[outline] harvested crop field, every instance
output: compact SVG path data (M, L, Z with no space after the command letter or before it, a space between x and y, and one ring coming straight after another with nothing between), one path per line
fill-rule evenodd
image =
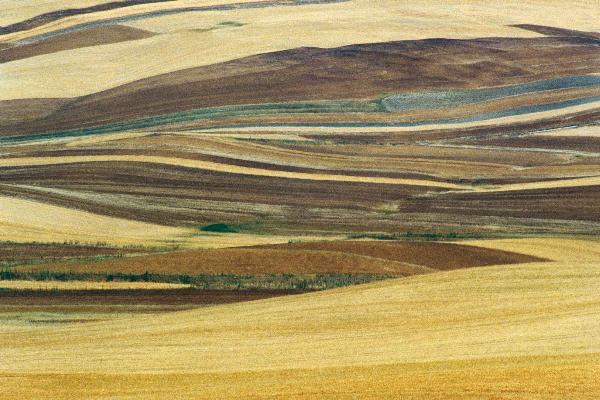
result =
M528 398L531 389L538 398L559 398L571 395L584 398L599 391L592 378L600 345L593 333L599 329L595 309L598 277L593 266L597 258L597 241L521 240L479 241L478 246L520 251L534 256L544 253L545 246L552 246L551 262L457 270L297 296L150 316L85 324L65 324L29 333L20 333L19 342L1 350L3 359L9 361L2 367L3 391L9 393L24 392L11 377L20 376L37 381L26 390L33 395L39 382L47 382L58 398L66 393L94 394L103 387L104 375L110 373L124 385L109 388L113 396L146 382L158 397L169 390L184 394L198 394L193 383L182 386L181 378L214 382L209 393L203 392L200 397L211 398L239 393L263 398L265 392L278 391L288 397L304 398L307 394L301 388L308 382L317 382L310 395L326 394L342 398L369 392L375 375L378 379L376 396L396 396L409 390L413 398L432 398L429 386L415 384L424 380L441 385L440 398L462 398L473 390L485 390L492 398L508 391L519 393L515 398ZM72 377L74 373L87 375L92 383L83 390ZM152 379L158 372L166 374L159 390ZM411 379L398 379L398 371L408 372ZM575 387L555 376L579 382ZM74 345L80 357L70 357ZM106 358L107 348L111 349L111 359ZM62 379L63 385L56 386L57 379Z
M165 241L172 240L185 235L188 231L178 228L164 227L105 216L96 215L75 210L50 205L34 201L2 196L0 200L0 239L29 242L33 240L48 242L77 239L86 243L107 242L121 244L140 244L159 245Z
M598 0L546 1L249 0L0 0L0 347L0 399L171 399L175 398L338 399L594 400L600 397L600 307L600 70Z

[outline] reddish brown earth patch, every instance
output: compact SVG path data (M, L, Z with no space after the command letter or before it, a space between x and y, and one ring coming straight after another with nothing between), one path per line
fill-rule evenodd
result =
M129 289L123 290L18 290L0 291L0 308L8 306L21 306L25 307L38 306L59 306L63 305L82 306L99 306L122 305L130 306L143 305L159 305L170 306L222 304L256 300L286 295L303 293L299 290L214 290L192 289Z
M103 26L82 31L69 33L53 37L43 41L30 44L12 47L4 50L0 50L0 63L4 63L36 56L40 55L53 53L61 51L94 46L142 39L154 36L155 34L151 32L127 26L114 25L110 26Z
M394 261L420 265L439 270L448 270L481 266L510 264L543 261L539 258L521 254L452 243L428 242L378 241L368 241L331 241L285 244L279 245L261 246L261 248L284 248L298 250L334 251L376 257Z
M109 260L84 264L51 264L23 267L22 270L45 270L86 273L141 273L148 272L158 274L242 274L259 275L288 273L293 274L342 273L406 276L432 272L436 270L447 270L480 266L510 264L543 261L539 258L514 253L450 243L429 242L377 241L332 241L285 244L239 248L183 251L169 253Z

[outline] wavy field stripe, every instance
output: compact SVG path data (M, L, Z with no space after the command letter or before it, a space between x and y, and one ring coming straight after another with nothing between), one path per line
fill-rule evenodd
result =
M450 183L427 180L360 176L325 174L319 174L262 169L228 164L197 160L156 156L118 155L102 155L98 156L74 156L9 158L0 160L0 167L15 167L83 163L106 162L137 162L170 165L219 172L246 175L306 180L346 182L351 183L366 183L431 187L455 190L465 190L464 186Z

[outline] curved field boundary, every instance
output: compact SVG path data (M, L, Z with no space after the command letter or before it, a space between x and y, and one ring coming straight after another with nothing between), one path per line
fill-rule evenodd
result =
M460 129L484 127L491 127L503 124L513 124L517 123L539 121L560 116L568 117L578 113L597 110L600 106L600 102L591 102L586 104L571 106L559 109L543 111L538 111L528 114L521 114L467 122L445 123L430 121L421 125L412 125L393 123L288 123L270 123L260 124L228 125L194 129L194 132L205 133L221 133L226 132L247 133L267 133L271 132L315 136L320 134L345 133L361 134L366 133L408 133L447 129ZM17 143L23 141L46 139L57 137L68 137L64 131L58 133L36 134L17 136L0 137L0 143ZM83 136L75 133L71 136Z
M67 34L41 42L27 45L11 47L4 50L0 49L0 63L5 63L28 58L74 49L104 45L144 39L156 35L152 32L126 26L116 25L89 29L85 32L74 34Z
M349 1L347 0L265 0L261 1L253 1L191 7L187 7L149 11L147 12L87 22L56 30L44 33L14 42L19 45L30 44L45 40L52 37L74 32L78 32L101 26L121 24L146 19L177 14L195 12L231 11L240 9L263 8L283 6L298 6L314 4L339 3ZM0 29L0 35L3 34L13 33L19 31L6 31L3 33ZM152 2L163 2L171 0L155 0ZM143 4L142 2L137 4Z
M366 183L431 187L456 190L465 190L464 186L450 183L416 179L410 179L343 175L306 173L275 170L270 170L198 160L152 156L118 155L104 155L100 156L75 156L53 157L32 157L4 159L0 160L0 167L40 166L45 165L102 162L137 162L169 165L237 174L282 178L308 180Z
M356 183L366 183L430 187L454 190L471 190L479 192L498 192L562 188L600 185L600 176L587 177L500 185L492 187L478 187L421 179L413 179L361 176L310 173L275 170L271 170L198 160L156 156L122 155L100 155L96 156L30 157L0 159L0 167L14 167L101 162L136 162L169 165L235 174L318 181L330 181Z
M574 187L595 186L600 186L600 176L593 176L591 177L587 177L555 180L535 182L518 183L512 184L507 184L495 187L483 188L477 188L476 192L506 192L545 189L553 189Z
M190 230L185 228L177 228L94 214L93 213L52 205L40 202L4 196L0 196L0 240L51 242L77 239L82 242L94 243L99 241L120 244L139 243L157 244L172 240L179 240L187 238L190 234Z
M4 35L31 29L47 24L51 22L71 16L110 10L118 8L127 7L143 4L166 2L175 0L126 0L126 1L102 3L88 7L80 8L75 8L58 10L38 15L29 19L5 26L0 26L0 35Z

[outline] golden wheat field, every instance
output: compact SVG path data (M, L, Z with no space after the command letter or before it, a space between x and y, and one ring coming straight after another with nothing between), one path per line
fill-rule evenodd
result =
M547 262L457 270L303 295L123 320L26 330L3 337L1 376L5 396L35 397L43 392L50 398L123 397L160 398L171 394L179 398L252 397L308 398L318 396L349 398L363 395L367 398L406 396L410 398L566 398L595 398L600 392L595 376L599 368L598 272L595 267L600 249L598 242L557 240L518 240L479 242L478 246L525 251L535 256L551 245L560 256Z
M587 0L465 1L317 0L0 0L0 399L423 399L555 400L600 398L600 92L600 3Z

